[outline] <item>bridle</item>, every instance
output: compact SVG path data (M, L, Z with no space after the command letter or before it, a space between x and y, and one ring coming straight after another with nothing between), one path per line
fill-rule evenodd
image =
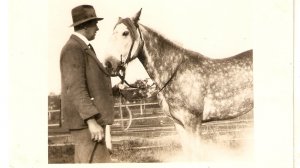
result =
M118 24L123 23L128 29L130 33L132 41L126 60L124 60L122 54L120 57L120 62L116 70L117 74L114 75L117 76L121 79L121 84L127 83L125 84L129 86L130 87L135 88L139 88L130 84L125 80L126 72L126 68L128 64L129 63L139 56L142 51L142 49L144 45L144 41L138 24L134 24L131 19L127 18L123 19L120 19L115 26L115 28ZM159 88L159 89L158 93L162 91L172 80L176 75L178 70L183 62L183 60L176 68L171 77L163 86L164 87ZM138 34L140 38L138 47L134 54L132 56L132 51L135 41L137 38Z
M121 84L125 83L129 86L134 88L138 88L131 85L125 80L126 72L126 68L129 63L139 56L139 55L142 51L142 49L144 45L144 41L138 24L134 24L131 19L127 18L123 19L120 19L115 26L115 28L118 24L122 23L127 26L128 30L129 30L132 41L126 60L123 59L123 55L120 56L120 62L116 70L117 74L115 75L118 76L121 80ZM132 50L138 35L137 34L138 31L140 39L139 42L138 47L134 54L132 56ZM135 31L136 29L137 31L137 32Z

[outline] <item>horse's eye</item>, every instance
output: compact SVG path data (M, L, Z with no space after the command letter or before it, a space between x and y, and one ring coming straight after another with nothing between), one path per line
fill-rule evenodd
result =
M121 35L126 36L130 33L128 31L124 31L126 32L122 32L124 33Z

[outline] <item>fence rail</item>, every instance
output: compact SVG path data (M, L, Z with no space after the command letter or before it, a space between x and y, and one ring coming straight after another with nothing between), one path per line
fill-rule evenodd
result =
M148 103L144 102L146 103L139 103L125 104L121 104L121 107L124 107L129 106L127 107L134 106L140 106L155 105L160 105L157 103ZM116 109L116 107L120 107L120 103L116 103L114 106Z
M146 137L151 137L153 138L159 136L175 135L176 133L175 128L171 119L167 116L162 113L160 108L150 108L154 110L156 115L148 113L143 113L148 110L143 108L154 105L158 105L158 103L148 103L144 102L142 103L138 103L126 104L116 103L114 107L119 109L120 114L120 118L116 118L114 123L112 126L112 136L116 138L117 137L128 137L126 136L143 138ZM211 137L211 135L216 136L226 134L231 135L226 141L233 141L244 140L244 138L235 135L245 131L251 131L253 123L252 119L237 118L237 119L220 121L216 121L205 123L203 123L203 130L202 135L206 136ZM56 128L60 128L60 122L56 123L49 123L47 127L55 129L49 129L49 132L54 131L55 134L49 134L49 146L53 147L58 146L63 146L63 144L69 145L73 143L69 141L69 134L63 131L55 133ZM57 118L60 114L60 110L48 110L50 120L52 116ZM139 147L135 147L135 149L143 149L155 147L156 146L143 146ZM129 107L139 106L141 111L137 109L133 111L129 109ZM123 106L129 114L126 119L123 113ZM132 126L129 125L135 122ZM113 143L119 143L113 141Z
M155 116L144 116L143 118L144 111L146 108L146 106L155 105L157 105L158 107L159 103L158 102L150 103L142 102L144 103L133 103L129 104L125 103L126 104L121 103L121 98L119 103L115 103L114 108L119 108L120 118L115 119L115 122L121 122L123 128L125 129L124 121L129 121L131 122L135 120L139 120L156 119L168 118L169 117L165 115ZM252 123L254 121L247 119L236 119L232 120L216 121L205 123L203 123L203 127L204 126L210 125L208 126L214 125L231 124L244 123L244 124L248 123ZM136 117L134 119L132 115L132 111L128 108L131 107L137 107L139 106L140 108L140 115L143 117ZM48 110L48 120L51 120L53 115L53 113L58 113L61 111L59 110ZM124 106L130 116L128 118L124 118L123 110L122 109ZM49 122L48 127L59 127L60 125L60 123L50 123ZM156 108L158 112L160 109L160 108Z

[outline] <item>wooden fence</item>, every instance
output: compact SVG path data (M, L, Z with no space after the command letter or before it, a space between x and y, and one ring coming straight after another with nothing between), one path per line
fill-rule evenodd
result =
M121 121L122 123L122 127L124 128L125 126L123 121L134 120L146 119L149 117L132 118L132 110L130 110L130 107L138 107L139 109L139 113L140 115L144 115L145 111L148 106L156 106L155 110L161 110L159 109L159 105L157 102L149 103L142 100L139 100L142 102L136 103L129 103L131 104L125 103L125 104L120 101L119 103L115 103L114 108L116 109L117 107L119 114L120 118L115 119L116 122ZM56 122L54 123L52 122L48 123L48 127L59 127L61 124L60 120L61 118L60 110L48 110L48 121L50 121L52 120L54 115L57 115L55 116ZM129 118L124 118L124 108L126 109L129 116ZM157 117L150 117L150 119L153 118L157 118L164 117L166 116L159 116Z
M176 134L174 125L172 120L165 115L158 106L158 103L150 103L142 102L144 103L124 104L116 103L115 108L120 110L117 118L112 126L112 134L115 139L123 139L119 137L152 137L172 135ZM251 130L253 125L252 114L232 120L211 122L203 124L202 128L202 132L203 136L208 136L208 138L218 137L216 136L220 135L229 134L231 135L228 140L238 140L242 136L237 136L237 134L243 134L240 132L243 132ZM71 143L67 137L63 140L57 140L69 136L68 131L60 128L60 110L49 110L48 114L49 120L48 128L49 132L49 139L50 145L60 144L62 142ZM154 108L147 108L152 105L157 106ZM130 109L130 107L138 107L134 109ZM53 118L55 122L53 122ZM128 113L125 115L123 114Z
M135 103L116 103L114 107L116 111L116 118L111 130L113 147L115 151L121 148L125 151L124 146L128 146L129 142L135 145L129 145L130 150L139 150L153 148L162 148L165 144L158 141L155 143L145 143L144 142L158 138L172 136L176 136L175 128L172 120L163 113L157 102L148 102L142 101ZM252 141L246 136L244 136L244 132L251 132L253 124L253 113L232 120L204 123L202 129L202 134L204 138L219 142L219 137L223 137L222 141L229 144L244 141ZM63 156L61 156L60 161L54 160L58 158L50 155L56 155L58 148L63 153L71 150L72 144L68 130L64 130L60 128L60 110L48 110L48 144L49 158L52 158L52 163L65 162L69 162L71 161L62 160ZM137 142L143 142L143 143L135 143Z

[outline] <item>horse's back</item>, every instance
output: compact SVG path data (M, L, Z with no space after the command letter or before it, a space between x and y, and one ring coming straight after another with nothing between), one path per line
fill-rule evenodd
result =
M244 57L248 57L252 59L253 55L253 50L251 49L246 51L245 51L238 54L233 57L239 57L243 58Z
M249 50L242 52L233 56L219 59L213 59L212 62L216 64L223 64L224 67L227 64L232 65L236 65L234 64L241 66L252 66L253 60L253 50Z

